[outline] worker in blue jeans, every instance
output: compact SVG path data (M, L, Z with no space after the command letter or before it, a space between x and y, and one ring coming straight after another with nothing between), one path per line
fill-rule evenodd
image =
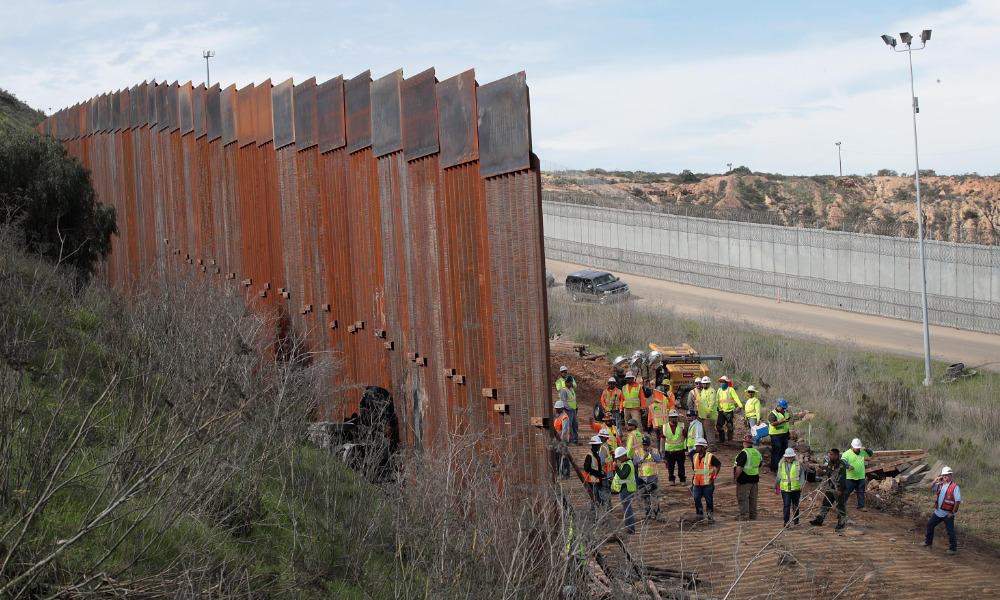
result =
M846 474L846 484L843 498L845 503L852 492L856 492L857 500L857 508L863 512L867 512L865 505L866 474L865 459L872 456L873 452L869 449L865 448L859 438L852 439L850 450L843 453L842 458L847 465Z
M623 510L624 523L627 534L634 534L636 530L633 502L637 489L637 479L636 466L628 455L628 451L623 447L618 447L615 451L616 467L611 485L611 492L619 495L621 505Z
M945 465L940 476L934 479L931 486L932 492L936 495L935 508L927 524L925 540L923 545L928 548L932 546L934 535L934 531L939 524L943 522L946 528L949 540L949 548L947 553L952 555L957 553L957 536L955 526L955 517L961 503L961 495L959 487L953 480L953 470Z
M694 501L697 521L714 521L714 490L716 478L721 468L721 462L718 458L708 451L708 444L706 438L697 438L696 443L696 452L693 456L693 473L691 491ZM703 511L702 503L703 499L705 504L705 510Z

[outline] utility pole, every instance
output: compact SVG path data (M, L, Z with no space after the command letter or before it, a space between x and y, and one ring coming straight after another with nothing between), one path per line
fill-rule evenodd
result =
M209 59L215 56L215 52L212 50L204 50L203 53L203 57L206 62L206 88L211 87L210 80L209 63Z
M924 217L922 211L919 159L917 129L917 115L919 111L918 99L915 94L912 59L912 51L924 49L931 36L931 30L922 30L920 37L922 44L920 48L912 48L912 35L907 32L900 33L901 42L906 45L905 49L896 49L897 42L894 37L887 35L881 35L882 40L895 52L907 52L909 60L909 69L911 88L911 99L915 160L915 174L916 204L918 227L918 239L919 257L921 269L921 294L925 372L924 385L929 387L932 383L929 333L928 320L927 285L926 264L924 246Z
M732 163L727 163L727 172L731 172L732 170Z
M843 177L842 163L841 152L841 147L842 141L838 141L834 143L837 147L838 154L838 158L839 176Z

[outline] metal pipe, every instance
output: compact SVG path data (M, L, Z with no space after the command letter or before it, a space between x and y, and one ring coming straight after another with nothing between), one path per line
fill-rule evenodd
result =
M909 60L909 68L911 88L912 110L915 162L915 177L916 199L918 226L918 243L921 274L921 304L922 316L925 376L923 383L925 387L932 384L928 313L926 263L924 245L924 232L921 193L917 125L916 117L918 110L917 100L915 93L912 60L912 48L907 44L907 53Z

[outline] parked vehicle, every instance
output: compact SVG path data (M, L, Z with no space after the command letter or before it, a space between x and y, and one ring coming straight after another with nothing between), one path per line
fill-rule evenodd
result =
M628 285L609 272L593 270L582 270L568 275L565 284L566 289L574 302L585 301L592 301L604 304L620 301L627 300L631 294Z

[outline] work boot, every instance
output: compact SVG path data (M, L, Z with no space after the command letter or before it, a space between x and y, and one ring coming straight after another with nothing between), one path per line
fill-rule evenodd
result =
M957 550L949 549L946 552L947 555L955 555L957 554Z
M841 532L845 529L845 525L843 524L838 524L835 528L835 532Z
M810 525L817 526L822 526L824 522L824 520L818 517L817 517L810 521Z

